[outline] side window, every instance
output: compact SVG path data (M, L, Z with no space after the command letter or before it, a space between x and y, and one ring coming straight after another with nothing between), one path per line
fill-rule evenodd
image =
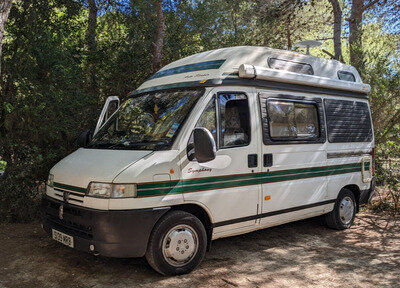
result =
M328 139L330 143L362 142L369 142L373 140L373 134L370 113L368 104L364 102L347 100L325 99L324 102L327 125Z
M357 82L355 80L355 76L351 72L343 71L338 71L337 74L338 74L338 78L341 80L353 82Z
M314 75L314 72L312 67L310 64L304 63L275 58L269 58L268 60L268 64L270 68L281 70L284 70L292 72L305 74L310 75Z
M219 140L219 147L223 148L248 145L250 142L250 116L247 96L245 94L237 93L218 93L219 113L219 131L220 135Z
M207 129L211 132L216 143L217 143L217 130L216 111L216 107L215 98L214 96L207 105L205 109L199 119L196 125L196 127L203 127ZM192 161L196 160L194 155L193 134L193 132L190 137L189 142L187 148L187 155L189 160Z
M216 115L215 98L213 98L208 104L201 116L196 125L196 127L203 127L209 130L212 134L215 142L217 142L217 132Z
M267 110L269 131L269 135L272 140L311 140L316 139L320 136L319 126L317 106L312 103L276 100L267 100Z

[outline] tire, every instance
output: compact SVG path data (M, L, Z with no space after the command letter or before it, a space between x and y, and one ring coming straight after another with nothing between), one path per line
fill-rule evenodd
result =
M356 213L356 201L353 193L349 189L343 188L340 192L334 206L334 209L329 213L324 216L325 224L330 228L338 230L342 230L350 228L354 221Z
M192 214L182 211L171 211L161 218L155 226L150 236L147 251L145 256L150 266L160 274L168 276L184 274L189 273L197 267L203 259L206 251L207 243L207 237L205 228L201 221Z

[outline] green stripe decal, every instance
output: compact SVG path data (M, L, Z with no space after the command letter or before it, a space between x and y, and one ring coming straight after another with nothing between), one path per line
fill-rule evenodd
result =
M304 168L289 170L284 170L268 172L243 174L239 175L232 175L218 176L206 178L199 178L182 180L165 182L159 182L138 184L138 197L142 197L157 196L178 193L185 193L208 190L228 188L261 184L310 178L349 173L361 172L361 163L353 163L351 164L337 165L318 167ZM55 182L54 187L56 188L85 193L87 189ZM369 164L365 163L365 169L369 170Z
M173 68L160 71L153 75L150 79L160 78L162 77L191 72L206 70L215 69L219 69L221 66L225 61L226 60L214 60L212 61L208 61L197 63L185 65Z
M144 197L171 194L174 193L184 193L216 189L262 184L283 181L296 180L314 177L319 177L346 173L361 172L361 163L354 163L352 164L338 165L319 167L306 168L259 173L237 175L217 176L219 177L202 178L165 182L146 183L138 184L138 197Z
M85 188L78 187L64 184L60 183L54 182L54 187L57 188L69 190L78 192L82 193L86 193L87 191L87 189Z

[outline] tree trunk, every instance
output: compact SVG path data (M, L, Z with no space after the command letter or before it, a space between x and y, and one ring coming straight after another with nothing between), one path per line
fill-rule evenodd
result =
M97 20L97 15L98 9L95 0L88 0L89 11L88 14L88 24L86 32L86 47L88 55L87 61L88 69L88 85L89 91L92 96L96 96L98 89L97 85L96 66L95 62L97 50L96 36Z
M362 73L364 66L362 44L362 18L365 7L364 6L364 0L353 0L352 2L350 19L348 19L349 23L350 32L349 36L350 56L350 63L357 69Z
M12 4L12 0L0 0L0 80L1 78L1 71L2 51L2 47L3 39L5 28L6 23L8 19L9 14L11 9Z
M159 70L162 66L163 54L163 50L164 40L166 33L165 16L162 9L162 0L156 0L157 22L157 29L155 38L153 56L154 56L153 61L153 72L155 72Z
M291 31L291 18L290 13L287 17L286 28L287 47L288 50L291 50L292 48Z
M334 49L335 59L341 61L343 61L341 44L341 38L342 18L342 11L338 0L329 0L331 4L333 9L334 19Z

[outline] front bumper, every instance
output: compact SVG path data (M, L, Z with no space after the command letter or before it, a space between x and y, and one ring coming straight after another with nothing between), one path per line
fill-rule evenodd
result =
M74 239L74 248L82 251L95 253L103 256L123 258L128 257L141 257L145 255L150 234L155 224L171 207L166 207L145 209L127 210L99 210L86 208L73 205L44 196L42 202L42 207L44 214L43 229L50 235L52 235L52 229L57 230L73 237ZM62 217L60 217L60 206L63 206L63 210ZM94 246L94 250L89 249L92 244Z

